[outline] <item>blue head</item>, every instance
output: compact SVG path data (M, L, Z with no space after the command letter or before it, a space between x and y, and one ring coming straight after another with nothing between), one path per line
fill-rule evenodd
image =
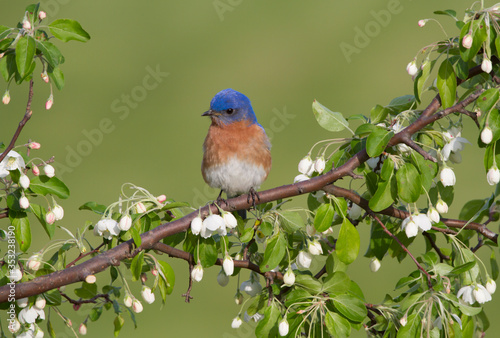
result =
M248 97L243 94L232 89L225 89L215 95L210 104L210 110L201 115L204 116L211 116L212 121L220 125L224 123L224 125L240 121L246 121L252 124L257 123L257 120Z

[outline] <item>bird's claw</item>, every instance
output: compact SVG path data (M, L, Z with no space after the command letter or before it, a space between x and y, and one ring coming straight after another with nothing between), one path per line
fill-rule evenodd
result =
M252 206L255 210L256 202L259 201L260 203L260 198L257 192L252 188L251 188L247 196L247 203L250 204L250 199L252 199Z

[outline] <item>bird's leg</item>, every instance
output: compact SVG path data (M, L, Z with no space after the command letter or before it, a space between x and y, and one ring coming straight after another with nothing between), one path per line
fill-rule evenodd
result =
M222 205L222 203L225 203L227 207L228 205L228 204L226 200L222 198L222 196L223 190L221 190L216 200L216 202L218 205Z
M247 198L247 203L250 203L250 197L252 200L252 207L255 209L256 204L257 200L260 202L260 198L258 194L253 187L251 188L250 189Z

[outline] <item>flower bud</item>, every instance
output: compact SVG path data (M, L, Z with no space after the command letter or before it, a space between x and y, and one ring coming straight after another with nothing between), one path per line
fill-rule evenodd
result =
M404 327L407 323L407 315L405 314L400 320L400 324Z
M414 60L407 65L406 69L409 75L412 76L416 75L418 71L418 69L416 65L416 61Z
M418 21L418 26L421 27L425 26L425 25L428 20L429 19L422 19Z
M135 313L139 313L143 311L143 306L141 302L139 300L135 299L134 299L132 303L132 309Z
M144 283L147 281L147 277L146 273L142 272L144 273L141 273L140 278L141 282Z
M196 217L191 221L191 230L194 235L198 235L202 229L203 223L203 221L200 216Z
M223 218L225 223L225 226L230 229L234 229L237 225L237 221L233 214L229 212L223 212L222 215Z
M85 324L83 323L81 323L79 327L79 333L82 335L86 335L87 333L87 328Z
M469 49L471 48L473 42L473 38L470 32L468 34L463 37L462 41L462 45L464 48Z
M439 223L440 219L440 216L438 210L432 206L430 206L427 212L427 215L430 220L434 223Z
M491 296L496 290L496 283L493 279L489 278L485 286L486 290L490 293Z
M43 310L46 304L46 299L42 296L38 296L36 299L34 306L38 309L41 310Z
M311 168L313 163L311 157L308 155L307 155L299 162L298 167L298 171L303 174L307 174Z
M370 269L372 272L376 272L380 269L381 265L380 261L375 257L373 258L372 258L369 265Z
M146 213L147 209L145 205L141 202L138 202L135 206L136 213Z
M158 270L156 268L152 268L151 270L151 274L154 276L158 276Z
M290 268L288 268L288 269L285 273L283 277L284 284L287 286L291 286L294 284L295 280L295 274L294 274L292 269Z
M241 292L238 291L235 295L234 300L236 305L241 305L243 302L244 298Z
M237 329L238 328L242 325L242 321L240 317L238 316L239 317L235 317L232 322L231 326L233 329Z
M124 298L124 304L125 306L130 308L132 306L133 300L131 296L127 293L126 294Z
M321 174L324 171L326 163L324 157L322 156L318 158L317 158L314 163L314 167L315 171Z
M234 264L233 260L230 255L226 253L225 257L223 261L223 269L227 276L231 276L233 274L234 270Z
M10 100L11 99L9 90L6 90L2 98L2 103L6 105L9 104Z
M217 277L217 281L220 286L225 287L229 282L229 278L224 271L224 269L221 269Z
M64 217L64 210L60 205L56 204L55 205L53 209L52 209L54 213L56 222L57 221L60 220Z
M155 300L155 296L152 292L150 288L146 286L143 286L142 288L141 295L144 300L149 304L153 303Z
M304 251L300 251L296 259L296 262L298 266L304 269L308 269L310 266L312 261L312 257L308 252Z
M443 186L447 187L448 186L454 186L456 182L456 178L454 172L451 168L447 167L446 167L442 169L440 175L440 180L443 185Z
M18 307L23 308L27 307L27 306L29 302L29 297L24 297L26 298L21 298L16 300L16 303Z
M482 129L481 136L481 141L486 144L492 143L491 142L493 138L493 133L491 129L487 124L483 130Z
M39 176L40 175L40 171L38 167L39 166L33 165L32 169L32 173L36 176Z
M51 94L47 100L45 106L46 110L52 109L51 108L53 104L54 98L53 100L53 95Z
M19 185L24 189L28 189L30 185L30 180L28 176L22 173L19 179Z
M17 318L12 319L14 320L9 320L9 324L8 328L11 333L15 333L18 332L21 327L21 325Z
M23 275L20 269L19 268L15 268L11 270L10 271L9 277L12 281L16 282L21 280Z
M484 55L483 60L481 64L481 68L484 72L489 74L492 70L492 63L490 59L488 59L486 55Z
M85 276L85 282L89 284L94 284L96 281L96 276L92 274Z
M163 194L157 197L157 201L160 203L164 203L167 199L166 195Z
M489 185L496 185L500 180L500 171L496 165L495 165L489 169L487 173L487 181Z
M283 318L279 323L279 332L280 336L284 336L288 335L289 329L289 325L286 319L287 318Z
M23 29L28 30L32 29L31 28L31 24L29 20L25 17L22 22L22 25Z
M46 164L43 169L46 176L49 176L47 177L51 178L55 176L55 170L53 166L49 164Z
M38 17L40 21L46 18L47 15L45 11L40 11L38 15Z
M45 71L41 73L41 77L44 82L47 83L49 82L49 77L46 71Z
M19 204L20 208L25 209L27 209L29 207L30 203L27 197L25 196L21 196L19 200Z
M323 252L321 245L317 240L313 240L315 241L309 243L308 248L309 253L312 255L321 255Z
M35 254L30 257L29 258L26 265L27 265L28 268L33 271L38 271L41 265L41 258L42 258L40 254Z
M203 276L203 268L199 262L193 269L191 273L191 276L194 281L199 282L202 280Z
M32 149L37 150L41 148L41 147L40 143L36 142L30 142L28 145L29 148Z
M130 215L126 214L120 218L120 220L118 224L118 228L122 231L128 231L131 227L132 223L132 219Z
M447 213L448 211L448 206L446 202L444 202L440 197L437 203L436 202L436 207L437 211L441 214Z

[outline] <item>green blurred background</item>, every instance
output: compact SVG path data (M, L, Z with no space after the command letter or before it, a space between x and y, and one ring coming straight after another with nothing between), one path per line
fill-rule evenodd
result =
M262 189L291 183L297 172L297 163L316 141L349 134L331 135L318 126L310 109L313 99L344 115L367 114L375 104L387 104L393 97L413 93L413 83L404 69L420 48L446 36L435 23L429 21L423 29L416 26L419 19L432 17L440 19L449 34L458 34L452 20L432 14L435 10L456 9L460 18L471 1L430 1L257 1L229 0L206 1L107 1L47 0L40 3L48 15L47 22L60 18L77 19L93 38L87 43L57 43L67 60L62 69L66 78L66 87L55 94L55 104L49 112L43 108L49 93L49 86L36 77L33 116L18 141L35 140L43 145L35 155L45 159L55 155L57 174L71 188L71 199L59 202L65 209L65 219L58 224L74 230L88 220L96 221L98 217L77 208L91 199L106 205L117 200L121 185L129 181L158 195L162 194L197 206L215 198L218 192L207 188L200 174L203 141L210 121L202 116L215 92L230 87L244 93L251 99L258 118L272 139L273 168ZM254 331L248 324L235 331L229 326L239 310L233 300L238 278L222 289L216 282L218 267L207 270L202 282L194 285L191 304L186 304L181 296L186 291L188 272L186 262L166 258L175 269L177 280L174 291L163 308L158 300L137 316L138 327L135 331L128 314L120 337L157 336L251 337ZM386 293L397 294L392 290L401 273L415 270L409 260L402 265L387 259L377 273L369 272L367 259L361 256L349 269L350 277L361 286L369 303L379 303ZM494 191L486 182L482 162L483 152L466 145L463 163L455 166L457 181L454 203L448 216L455 218L466 199L485 197ZM28 91L26 83L21 88L11 87L11 104L0 107L0 141L8 142L23 114ZM24 9L31 1L0 1L0 24L13 26L22 19ZM110 312L97 323L89 323L89 336L113 336L113 316ZM35 240L31 251L39 250L48 238L34 221ZM500 304L495 294L493 302L485 306L490 320L498 316ZM86 311L74 311L68 307L66 312L77 329ZM465 135L474 145L478 131L468 120ZM59 337L73 336L52 313ZM369 225L360 226L363 253L368 243ZM341 48L348 45L359 48L346 57ZM355 41L359 30L369 32L368 39ZM500 324L493 319L492 333L500 329ZM97 278L108 280L108 272L102 272ZM411 248L416 254L424 248L417 245ZM362 330L352 334L357 338L365 335ZM481 258L489 257L488 249L484 249ZM151 72L161 73L156 78L149 76ZM305 201L300 198L293 203L300 205Z

